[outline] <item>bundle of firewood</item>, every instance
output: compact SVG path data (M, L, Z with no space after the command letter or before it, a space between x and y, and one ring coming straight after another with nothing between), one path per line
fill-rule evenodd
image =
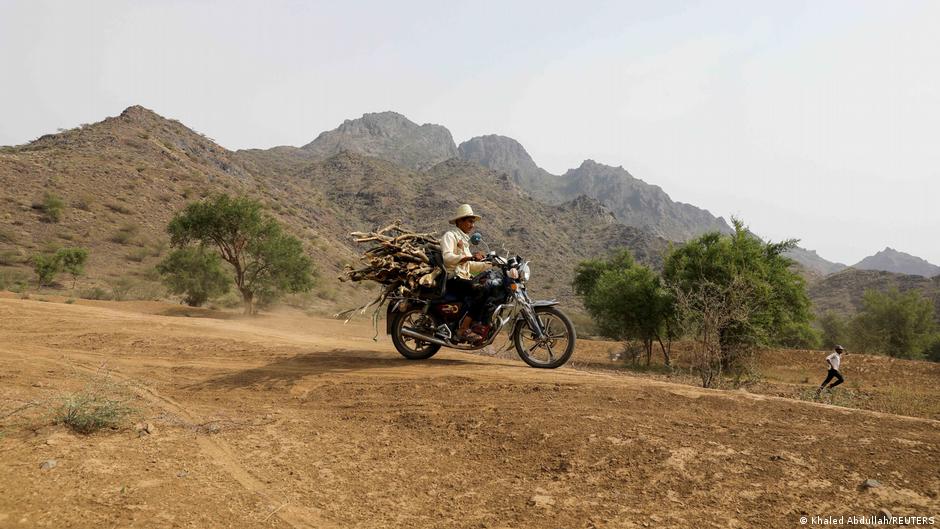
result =
M441 251L440 244L433 233L417 233L402 227L399 220L377 231L371 232L354 232L350 234L357 243L373 243L373 246L364 252L361 259L367 266L358 269L348 266L340 277L341 281L356 281L371 280L386 285L381 299L393 294L410 295L420 287L433 286L442 272L439 267L433 266L427 254L430 251Z

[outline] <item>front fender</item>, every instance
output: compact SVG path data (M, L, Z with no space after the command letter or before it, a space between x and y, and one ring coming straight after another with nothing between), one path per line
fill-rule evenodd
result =
M559 305L559 302L556 300L536 300L531 303L532 308L539 307L543 307Z

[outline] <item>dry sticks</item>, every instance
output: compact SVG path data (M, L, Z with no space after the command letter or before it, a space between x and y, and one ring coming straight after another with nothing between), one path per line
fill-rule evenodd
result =
M371 280L386 285L385 294L410 295L420 287L433 286L441 272L440 268L433 265L427 254L428 251L440 252L440 245L433 233L416 233L402 227L400 220L377 231L369 233L355 232L350 234L357 243L377 243L365 252L360 259L366 263L365 267L357 269L348 266L340 278L341 281L354 281Z
M374 243L360 258L367 266L356 269L348 265L339 278L342 281L359 281L368 280L375 281L385 286L381 294L373 301L362 307L341 312L336 316L351 315L357 311L364 313L369 306L377 305L373 318L375 325L378 315L378 309L389 296L405 296L413 294L421 287L430 287L435 285L442 271L440 267L434 265L429 257L428 252L441 252L440 244L433 233L417 233L401 227L401 219L381 229L370 233L354 232L350 234L357 243Z

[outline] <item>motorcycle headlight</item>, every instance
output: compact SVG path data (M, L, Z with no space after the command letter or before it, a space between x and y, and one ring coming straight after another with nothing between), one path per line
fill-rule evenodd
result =
M530 278L530 269L528 263L523 263L519 268L519 273L522 281L527 282Z

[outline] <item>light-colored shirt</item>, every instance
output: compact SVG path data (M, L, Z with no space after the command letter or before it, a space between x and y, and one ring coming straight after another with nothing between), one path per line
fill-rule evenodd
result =
M829 362L834 370L839 370L841 362L841 356L836 352L832 353L826 358Z
M455 276L464 279L471 279L473 274L480 272L489 267L488 263L473 261L460 262L463 258L472 256L470 249L470 243L469 236L458 228L453 228L445 233L442 237L441 242L441 248L445 269L449 277Z

